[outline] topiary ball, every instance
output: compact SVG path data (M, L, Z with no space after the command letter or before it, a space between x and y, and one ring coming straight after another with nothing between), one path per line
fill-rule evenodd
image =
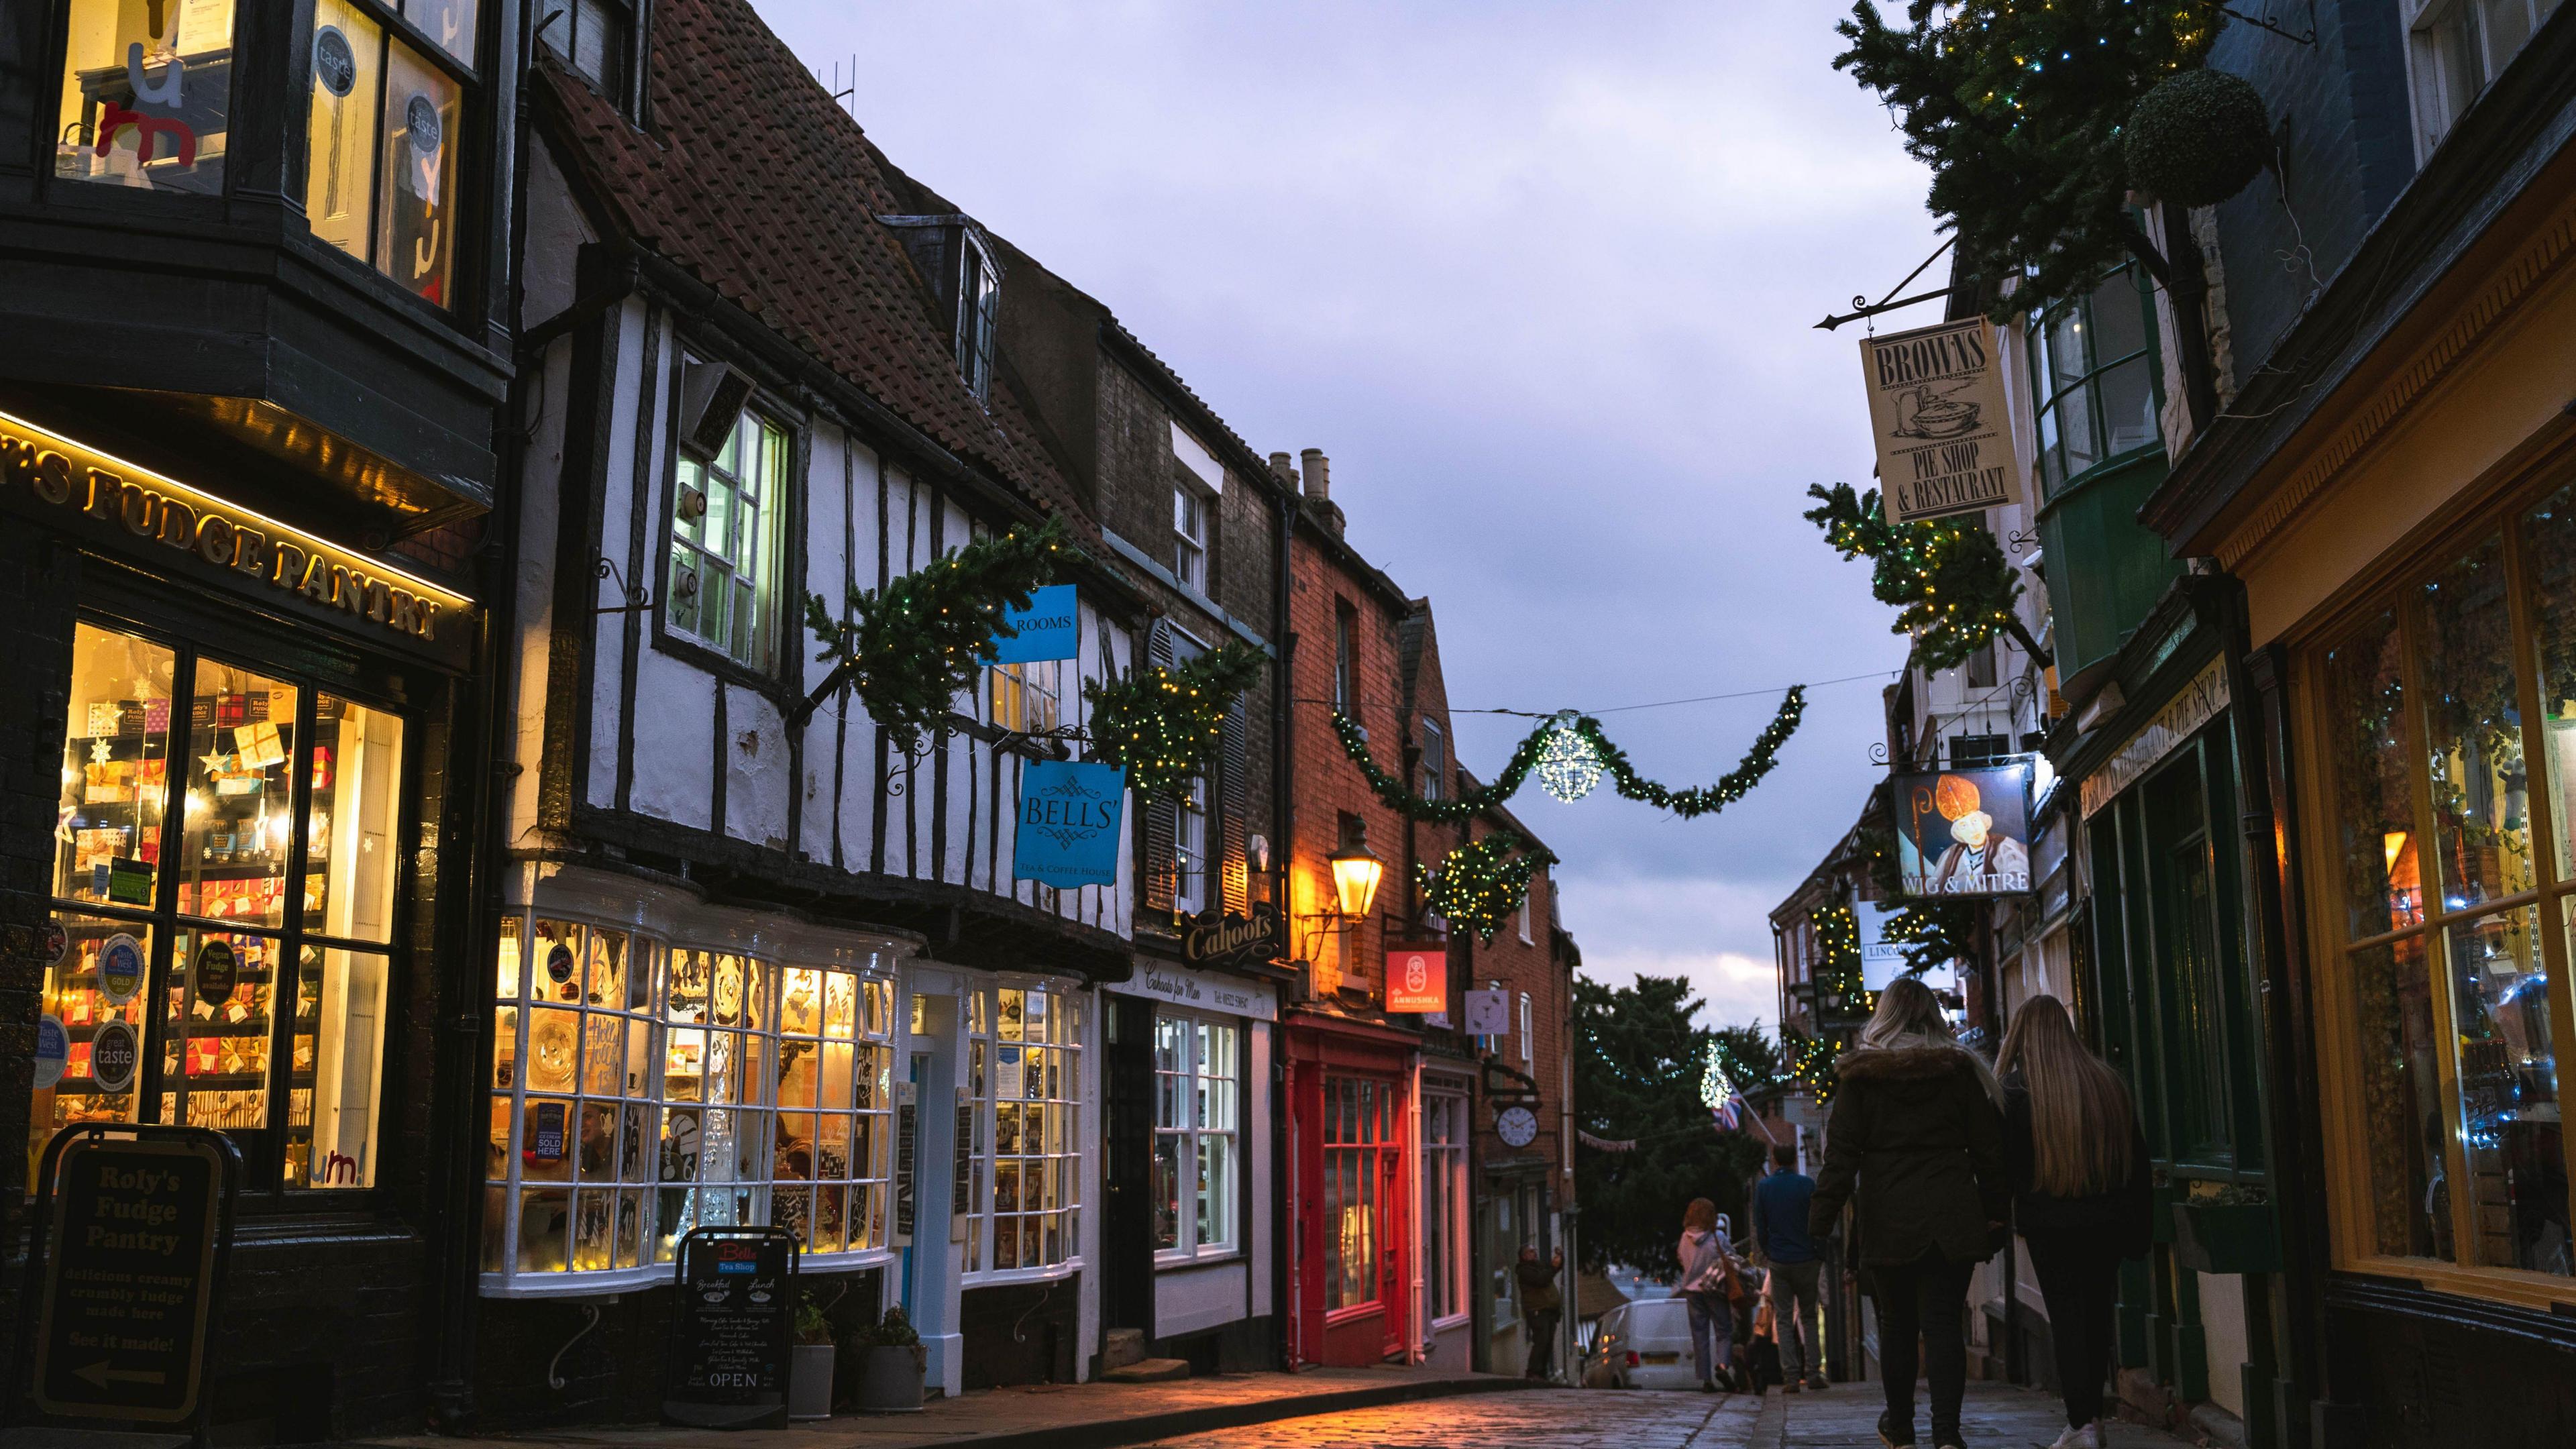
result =
M2204 68L2184 72L2159 83L2138 102L2124 130L2125 159L2132 186L2140 192L2187 207L2211 206L2238 194L2271 158L2272 146L2266 109L2259 93L2244 79L2223 71Z

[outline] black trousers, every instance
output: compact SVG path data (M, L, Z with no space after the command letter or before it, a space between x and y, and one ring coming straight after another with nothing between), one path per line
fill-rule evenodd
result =
M1974 1262L1953 1262L1930 1253L1906 1265L1871 1265L1887 1408L1896 1428L1910 1435L1918 1366L1917 1343L1921 1346L1920 1366L1928 1377L1933 1441L1958 1436L1966 1375L1965 1304Z
M1530 1335L1525 1376L1531 1378L1548 1378L1553 1374L1553 1358L1561 1310L1553 1309L1530 1310L1526 1317L1526 1330Z
M2081 1427L2101 1416L2114 1348L2114 1321L2119 1259L2095 1233L2042 1232L2025 1234L2031 1264L2047 1308L2056 1361L2070 1427Z

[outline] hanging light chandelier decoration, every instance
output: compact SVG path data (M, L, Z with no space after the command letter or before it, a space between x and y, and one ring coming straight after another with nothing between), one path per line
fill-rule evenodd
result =
M1546 792L1561 802L1572 803L1586 797L1601 779L1604 766L1600 755L1589 740L1575 728L1571 714L1560 714L1553 719L1550 729L1541 744L1533 770Z

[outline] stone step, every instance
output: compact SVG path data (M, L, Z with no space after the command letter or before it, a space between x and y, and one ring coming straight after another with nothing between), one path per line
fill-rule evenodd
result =
M1159 1358L1143 1360L1105 1371L1102 1376L1105 1381L1124 1383L1150 1383L1187 1379L1191 1372L1188 1362L1180 1359Z
M1133 1328L1112 1328L1105 1333L1102 1354L1103 1372L1137 1364L1145 1358L1146 1336L1144 1330Z

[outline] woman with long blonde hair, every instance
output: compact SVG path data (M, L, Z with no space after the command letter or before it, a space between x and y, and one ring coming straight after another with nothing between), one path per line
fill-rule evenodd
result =
M1960 1447L1965 1373L1964 1306L1973 1268L2000 1248L2010 1196L2004 1157L2000 1086L1985 1061L1956 1041L1930 988L1909 975L1889 983L1858 1043L1835 1061L1840 1084L1831 1101L1823 1162L1810 1203L1810 1238L1831 1233L1846 1201L1857 1200L1856 1222L1845 1254L1871 1274L1887 1407L1878 1425L1881 1442L1893 1449L1912 1445L1918 1345L1929 1382L1933 1443L1941 1449Z
M2148 1151L2123 1080L2083 1044L2062 1001L2045 993L2022 1003L2005 1036L1999 1062L2006 1091L2006 1151L2015 1193L2016 1220L2047 1308L2069 1424L2054 1449L2100 1449L2099 1419L2111 1363L2113 1314L2119 1261L2145 1256L2152 1232Z

